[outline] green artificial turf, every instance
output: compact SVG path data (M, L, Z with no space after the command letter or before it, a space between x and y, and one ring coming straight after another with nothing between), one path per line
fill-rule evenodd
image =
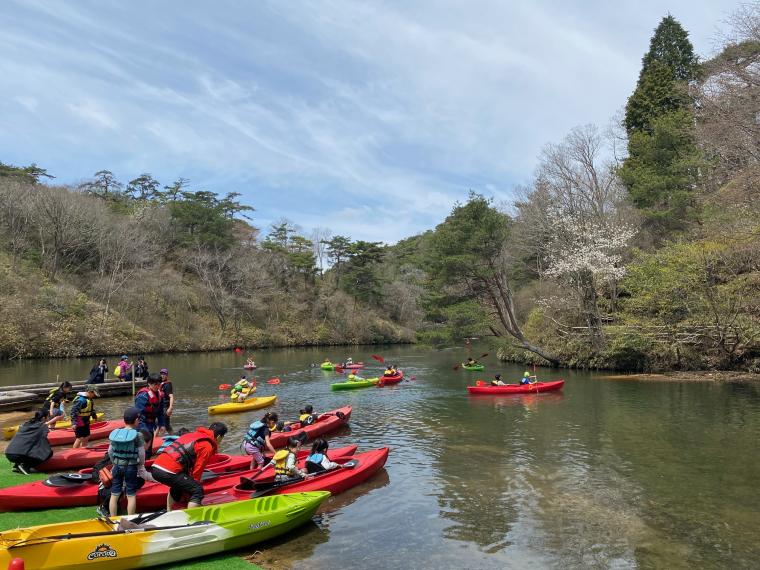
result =
M94 505L74 508L16 512L8 512L0 513L0 531L16 528L93 518L96 514ZM216 570L222 568L226 570L256 570L258 567L233 554L223 554L209 557L205 557L196 561L185 561L168 567L198 570ZM26 475L11 472L11 465L4 456L0 462L0 489L32 481L45 479L48 475L43 473ZM31 504L34 498L30 497Z

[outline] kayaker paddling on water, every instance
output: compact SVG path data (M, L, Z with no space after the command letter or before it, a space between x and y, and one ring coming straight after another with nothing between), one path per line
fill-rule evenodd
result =
M327 441L322 438L318 438L313 442L310 455L307 457L306 464L306 469L309 474L317 473L341 467L341 465L329 460L327 453L329 445Z
M72 448L86 447L89 441L90 433L90 420L95 414L93 399L99 396L99 391L93 385L86 385L84 391L78 393L71 410L71 421L74 428L76 438Z
M256 390L256 386L248 381L245 375L242 375L240 379L232 388L230 393L231 401L239 403L243 403L249 395L253 394Z
M46 423L49 427L54 424L60 419L65 418L65 411L63 407L64 402L69 402L73 399L71 395L72 389L72 384L68 381L63 381L59 387L51 390L42 408L48 419Z
M318 414L313 414L313 405L307 405L299 411L299 421L302 427L306 426L311 425L318 419Z
M501 380L501 374L496 374L494 378L495 379L491 381L491 385L498 386L503 386L507 384Z
M279 416L275 413L266 413L261 420L251 423L242 443L243 451L252 457L250 469L263 467L265 463L263 452L267 450L274 455L275 450L270 440L270 435L276 428Z
M536 378L535 376L531 376L529 371L525 371L523 375L523 377L519 383L521 385L527 385L532 384L536 382L535 380L530 380Z
M219 444L228 431L225 424L221 422L214 422L208 428L200 427L195 431L182 436L172 443L156 459L152 467L152 475L156 481L169 487L169 493L167 497L167 510L171 510L175 502L179 502L185 493L189 495L188 508L200 506L204 496L204 490L200 482L203 472L211 457L215 454Z

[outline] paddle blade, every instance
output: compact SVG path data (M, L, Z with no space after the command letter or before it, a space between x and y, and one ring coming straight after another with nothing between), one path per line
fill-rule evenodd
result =
M231 384L220 384L218 387L219 390L226 390L231 388L232 387Z
M376 360L382 363L385 363L385 359L382 357L378 355L372 354L371 357Z
M476 386L485 386L486 384L487 383L482 380L477 380L476 382Z
M280 379L278 378L272 378L267 381L267 384L280 384Z
M481 355L480 358L484 358L488 356L489 354L490 353L485 353Z

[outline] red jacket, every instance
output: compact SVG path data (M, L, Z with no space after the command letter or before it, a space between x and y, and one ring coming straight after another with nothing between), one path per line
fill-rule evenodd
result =
M195 431L182 436L168 446L155 460L154 465L172 473L178 474L184 471L188 472L196 481L200 481L203 472L210 458L216 453L217 443L213 431L203 427L198 427Z

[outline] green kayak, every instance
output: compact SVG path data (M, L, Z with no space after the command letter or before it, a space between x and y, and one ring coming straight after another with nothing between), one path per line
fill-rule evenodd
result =
M373 378L369 379L366 379L342 382L340 383L334 383L330 386L332 390L347 390L363 388L374 386L378 384L380 378Z
M481 364L469 365L469 366L463 363L462 362L462 366L465 370L476 371L483 371L485 367Z
M321 369L324 370L331 371L335 369L335 364L328 362L326 362L321 364Z

